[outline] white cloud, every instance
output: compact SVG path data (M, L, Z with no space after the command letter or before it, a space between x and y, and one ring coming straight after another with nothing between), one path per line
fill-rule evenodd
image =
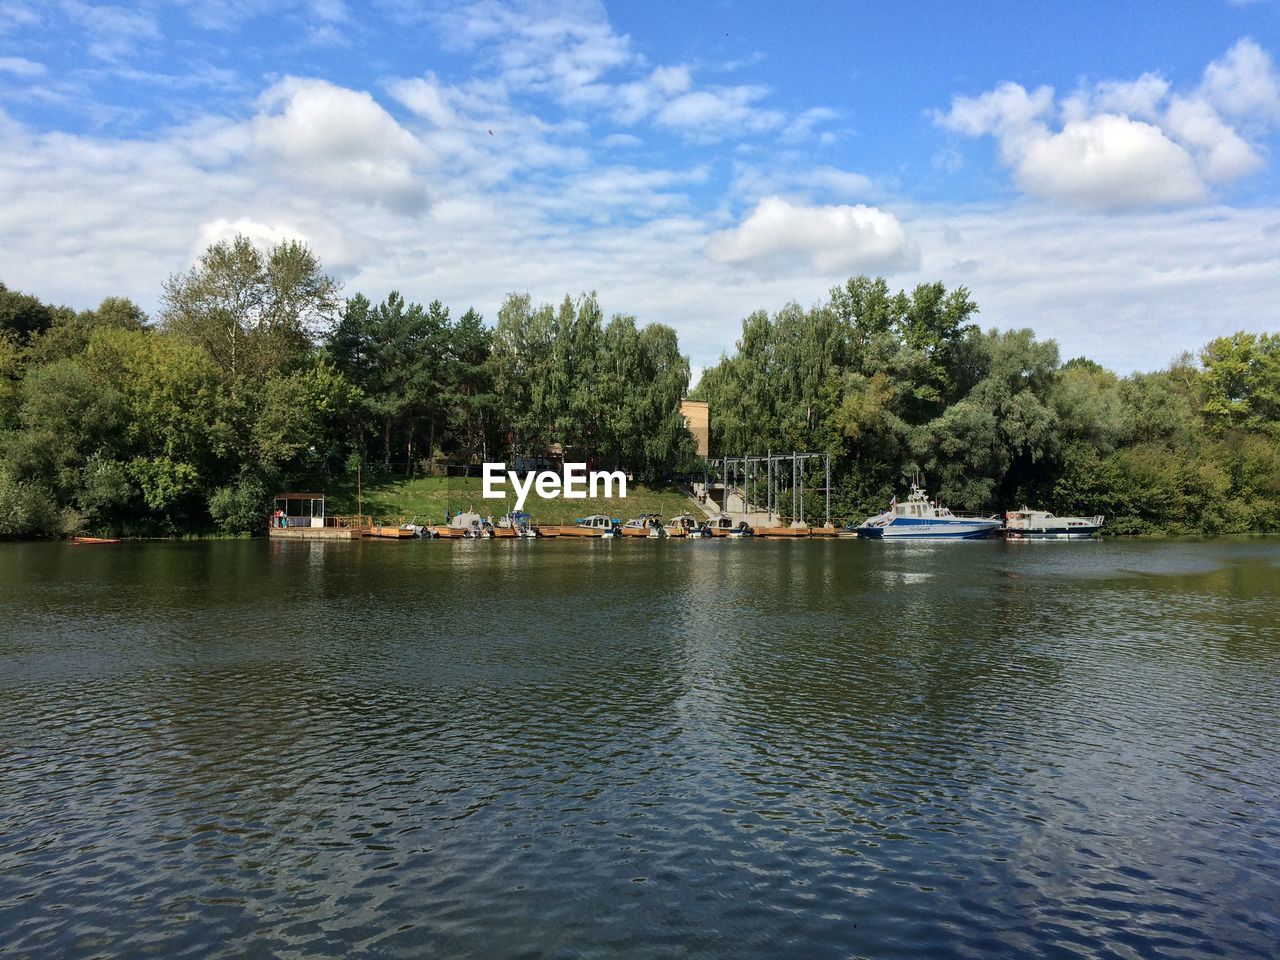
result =
M42 76L47 72L44 64L21 57L0 57L0 72L5 72L21 78L33 78Z
M410 211L422 209L428 198L419 170L428 158L424 146L366 93L339 87L322 80L287 78L266 91L259 100L261 111L251 124L252 142L259 153L273 163L281 176L316 184L367 201Z
M1202 95L1221 111L1234 116L1259 118L1272 123L1280 122L1280 81L1267 53L1252 40L1242 39L1235 44L1222 59L1213 62L1206 68L1201 88Z
M1059 133L1030 140L1015 167L1018 183L1028 194L1105 210L1139 206L1189 203L1203 198L1207 190L1188 153L1151 124L1111 114L1104 114L1087 119L1068 122Z
M785 116L778 111L760 108L753 104L767 95L767 88L757 86L742 85L731 87L715 87L691 91L668 101L656 114L655 121L658 125L679 131L694 140L709 141L744 132L757 133L777 129L785 123Z
M910 265L918 256L899 220L890 213L863 205L810 206L794 204L780 197L767 197L736 227L716 233L707 242L707 254L716 262L745 265L768 272L781 270L810 269L823 273L890 270Z
M1003 328L1031 326L1039 336L1057 338L1064 357L1086 355L1120 372L1161 367L1183 351L1196 350L1211 339L1240 330L1265 331L1275 327L1274 278L1280 274L1280 248L1266 233L1280 218L1277 208L1240 210L1218 205L1174 210L1120 212L1103 219L1042 204L1022 204L921 210L903 218L924 253L919 270L903 282L936 281L969 286L981 308L980 323Z
M118 62L136 53L141 45L161 39L161 33L155 19L147 13L121 6L85 3L80 0L61 0L60 7L70 20L85 31L88 51L94 58L109 62Z
M193 261L212 244L229 241L239 236L249 239L261 252L288 240L308 242L308 238L300 231L288 226L262 223L249 217L242 217L233 221L225 218L218 218L199 225L191 253Z
M1081 88L1057 104L1052 90L1044 86L1030 93L1018 84L1006 82L976 97L956 96L948 113L935 115L937 125L969 137L992 136L998 143L1002 164L1010 169L1019 188L1030 195L1095 210L1112 211L1135 207L1184 205L1208 200L1213 185L1225 185L1257 171L1264 165L1260 153L1225 116L1252 118L1255 123L1280 122L1280 97L1269 57L1253 41L1242 40L1206 69L1199 87L1184 94L1174 94L1167 80L1150 72L1133 81L1107 81Z

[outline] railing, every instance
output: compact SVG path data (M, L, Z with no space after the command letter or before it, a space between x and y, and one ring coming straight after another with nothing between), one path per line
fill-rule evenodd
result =
M270 513L267 518L269 527L273 529L290 528L316 528L320 527L332 529L365 529L372 525L372 517L367 515L332 515L321 517L305 517L289 516L278 518Z

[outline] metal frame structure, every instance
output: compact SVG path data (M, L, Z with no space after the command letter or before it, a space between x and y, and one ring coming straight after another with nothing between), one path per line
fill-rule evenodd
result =
M774 454L770 451L763 455L725 456L704 461L704 490L709 491L713 467L720 467L720 481L724 494L721 501L722 508L727 505L728 492L736 486L741 489L744 506L750 508L752 501L752 484L753 478L758 489L762 472L765 480L765 511L770 517L781 514L779 496L789 487L792 502L790 516L793 521L799 517L803 508L804 478L806 461L822 459L824 467L824 486L819 489L825 494L825 524L831 525L831 475L830 454L794 451L786 454ZM789 463L791 473L790 484L786 483L783 467Z

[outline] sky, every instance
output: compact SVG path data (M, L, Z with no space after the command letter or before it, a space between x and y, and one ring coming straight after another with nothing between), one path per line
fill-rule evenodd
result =
M832 286L857 273L883 275L895 289L933 281L970 288L984 327L1027 328L1058 341L1063 358L1086 355L1122 373L1160 368L1181 353L1238 330L1280 331L1280 4L1279 0L1044 4L675 2L342 0L143 0L127 5L68 0L0 0L0 282L48 300L86 309L106 296L127 296L154 311L166 276L186 270L209 243L241 233L265 246L289 237L307 241L347 293L442 301L458 315L472 305L491 321L508 292L550 303L595 290L605 311L673 325L696 371L732 349L748 313L823 302Z

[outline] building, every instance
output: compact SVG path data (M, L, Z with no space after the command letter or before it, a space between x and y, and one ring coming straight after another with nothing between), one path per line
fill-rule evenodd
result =
M681 399L681 413L684 417L687 428L694 438L696 453L699 457L709 457L709 402L686 399Z

